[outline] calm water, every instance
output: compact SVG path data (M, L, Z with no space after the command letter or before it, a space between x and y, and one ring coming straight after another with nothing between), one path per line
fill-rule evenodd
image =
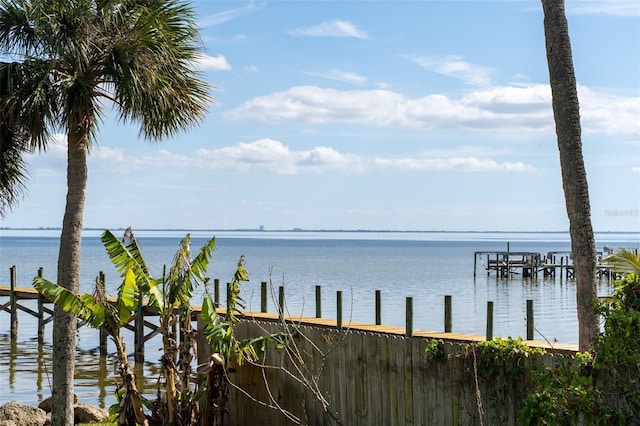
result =
M374 323L374 290L382 290L382 322L386 325L405 327L405 297L413 297L415 329L443 331L443 298L451 294L453 302L453 332L485 335L486 301L494 301L494 335L506 337L526 334L526 299L534 300L536 338L569 343L577 343L577 321L574 280L559 279L523 279L517 275L510 279L497 279L494 274L488 277L480 261L474 278L474 251L505 251L508 243L511 251L533 251L545 254L550 251L569 251L570 245L568 235L561 233L452 233L247 232L191 232L193 254L214 234L218 243L208 274L224 283L232 278L240 254L244 254L251 281L244 284L242 292L249 309L260 310L260 281L271 281L274 287L284 286L288 310L293 315L315 316L315 285L322 286L322 317L336 318L336 291L343 292L343 319L359 322ZM50 394L47 368L50 364L50 340L42 349L37 346L35 322L21 313L18 341L11 343L8 337L9 315L0 312L0 382L10 384L0 388L0 404L12 399L34 404ZM55 282L59 231L0 231L0 284L9 285L9 267L17 265L19 287L29 287L39 267L44 267L44 276ZM80 329L78 341L78 394L83 401L106 406L112 404L113 380L111 360L102 360L96 354L97 332ZM83 292L91 292L98 271L106 272L108 292L113 295L120 279L106 255L97 231L88 231L83 240L81 284ZM146 260L154 275L161 275L163 266L170 264L180 241L187 232L179 231L136 232ZM640 234L596 233L596 247L639 247ZM158 343L152 343L147 352L144 375L150 382L140 384L151 389L156 378L154 360ZM612 284L603 279L598 286L599 295L610 294ZM203 291L200 287L192 302L199 306ZM275 311L275 302L271 302L270 311Z

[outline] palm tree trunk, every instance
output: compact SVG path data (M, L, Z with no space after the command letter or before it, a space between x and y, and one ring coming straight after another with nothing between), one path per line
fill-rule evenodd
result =
M61 235L58 262L58 284L70 291L78 293L79 287L80 259L84 204L87 180L87 134L81 130L80 126L76 126L75 131L69 130L68 141L67 189L66 205ZM76 343L76 332L77 326L76 319L55 306L54 311L53 342L53 357L52 426L65 426L74 424L74 367Z
M577 308L579 327L579 350L584 351L592 349L599 330L598 319L593 306L596 296L596 252L590 212L590 205L587 180L582 151L579 105L568 27L563 0L542 0L544 15L544 27L553 106L566 206L569 221L571 242L577 286Z

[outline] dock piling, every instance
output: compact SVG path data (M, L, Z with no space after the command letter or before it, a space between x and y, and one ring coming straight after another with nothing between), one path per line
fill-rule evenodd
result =
M533 300L529 299L526 302L526 307L527 317L526 322L527 326L526 333L526 340L533 340L534 336L534 319L533 304Z
M492 301L487 301L487 313L486 334L486 340L489 341L493 340L493 318L494 302Z
M16 295L17 279L17 269L14 264L10 269L10 308L11 312L10 317L10 335L12 340L17 338L18 324L17 301Z
M217 308L221 307L220 306L220 282L218 278L214 279L214 306Z
M100 356L107 356L107 344L108 336L106 332L100 327L99 334L99 350ZM103 271L99 271L98 278L103 288L106 288L106 279L105 275Z
M316 318L320 318L322 317L321 308L321 287L320 285L316 285L315 290L316 310Z
M408 337L412 337L413 335L413 298L411 297L406 297L406 336Z
M261 312L263 313L267 313L267 303L268 297L267 299L268 288L268 284L266 281L262 281L264 282L261 282Z
M337 314L336 312L337 319L336 321L338 330L342 330L342 291L337 291L336 299L337 305Z
M282 320L284 318L285 304L285 297L284 286L279 286L278 303L279 311L279 315Z
M448 333L452 332L452 295L445 295L444 318L444 333Z
M44 318L44 302L43 297L39 292L37 301L38 317L38 323L37 328L38 326L37 336L38 344L40 345L44 343L44 329L45 325ZM44 278L44 272L42 266L38 270L38 278Z
M375 293L375 325L380 325L382 324L381 317L381 290L376 290Z

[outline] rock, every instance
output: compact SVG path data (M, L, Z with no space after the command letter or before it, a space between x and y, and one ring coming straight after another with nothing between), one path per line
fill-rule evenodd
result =
M106 422L109 416L108 411L88 404L81 403L74 406L74 418L76 424L81 423L97 423Z
M52 397L48 397L41 402L38 407L48 413L50 413L52 409ZM74 404L78 404L78 395L74 393Z
M6 426L12 425L11 424L6 422L11 420L14 424L22 426L43 426L46 422L46 412L41 409L12 401L5 404L0 407L0 422Z
M19 426L12 420L0 420L0 426Z

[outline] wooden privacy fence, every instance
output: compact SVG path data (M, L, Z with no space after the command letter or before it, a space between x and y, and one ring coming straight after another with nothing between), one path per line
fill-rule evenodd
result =
M376 291L376 324L342 323L341 292L336 293L338 312L336 319L322 319L321 289L316 287L316 318L295 318L284 315L286 305L284 287L279 287L277 313L267 313L267 283L262 283L261 312L244 312L235 330L235 337L239 339L280 332L287 328L289 340L288 351L271 344L260 362L267 368L245 363L230 376L233 383L229 412L231 424L276 426L293 424L326 425L395 425L454 424L458 425L497 424L515 425L519 405L530 390L525 376L511 375L508 383L495 384L482 378L481 364L476 362L475 346L468 343L484 340L484 336L463 335L452 332L451 296L445 296L444 332L428 332L413 329L413 298L406 298L406 328L387 327L380 324L380 291ZM42 333L52 311L33 289L19 289L15 277L15 269L11 269L12 282L9 287L0 287L0 296L9 296L9 302L0 305L0 310L11 312L11 337L17 336L17 313L22 310L38 318L38 334ZM145 339L157 332L157 326L146 320L154 314L142 305L129 328L137 334L136 352L144 350ZM528 341L527 344L570 354L575 353L575 345L550 345L545 342ZM424 351L435 339L442 340L442 356L435 360ZM20 299L38 299L37 311L20 304ZM215 280L215 302L220 303L219 280ZM547 354L542 360L525 362L553 362L553 356ZM139 332L146 328L153 329L147 336ZM199 313L199 308L194 307L194 320ZM138 355L136 363L143 359Z
M298 324L291 328L293 337L291 345L299 356L289 357L284 349L270 347L261 362L271 367L265 368L245 363L230 376L233 383L230 412L230 424L275 426L296 424L321 425L441 425L517 424L516 416L524 399L531 391L530 379L524 374L507 375L505 383L498 384L484 378L478 368L474 346L453 342L441 343L442 355L435 360L424 351L434 338L418 332L414 337L389 333L370 332L353 329L340 329ZM244 320L236 328L236 337L248 337L283 331L282 323ZM528 358L525 363L551 363L555 356L547 355Z

